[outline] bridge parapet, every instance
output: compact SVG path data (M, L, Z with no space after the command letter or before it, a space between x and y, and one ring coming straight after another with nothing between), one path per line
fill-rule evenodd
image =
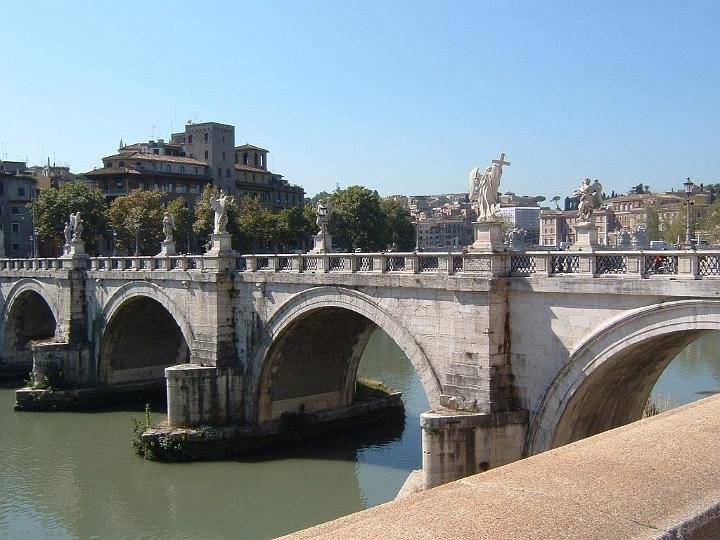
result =
M72 269L73 265L69 259L57 258L27 258L23 259L17 258L0 259L0 271L35 270L53 270Z
M384 252L380 253L281 254L263 254L241 255L236 258L236 270L242 272L259 272L322 273L332 272L374 274L389 274L402 273L409 274L430 273L451 275L464 272L491 275L507 275L508 253L490 254L476 254L456 252L430 253L406 253Z
M549 277L566 274L584 274L596 277L624 275L648 278L655 276L676 276L681 278L694 279L720 276L720 251L608 251L583 253L574 252L533 251L511 255L510 276L524 276L541 275Z

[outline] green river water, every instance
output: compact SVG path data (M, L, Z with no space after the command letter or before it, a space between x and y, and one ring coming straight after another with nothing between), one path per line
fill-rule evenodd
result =
M260 457L239 461L169 464L150 462L135 456L130 445L130 416L141 414L141 403L135 413L129 410L108 412L44 413L13 412L14 386L0 387L0 538L268 538L316 524L393 499L410 471L421 467L419 415L429 407L418 377L404 356L384 333L377 331L371 339L360 367L363 376L381 379L403 393L407 414L404 428L380 429L342 435L293 448L266 452ZM667 369L655 389L676 406L720 391L720 332L708 334L689 346Z

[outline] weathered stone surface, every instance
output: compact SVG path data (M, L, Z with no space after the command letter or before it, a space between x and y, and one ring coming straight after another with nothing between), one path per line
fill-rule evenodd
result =
M720 441L720 395L554 450L471 477L335 520L288 536L293 539L378 538L416 539L421 538L534 538L596 539L601 538L686 539L717 538L720 534L720 457L717 451Z

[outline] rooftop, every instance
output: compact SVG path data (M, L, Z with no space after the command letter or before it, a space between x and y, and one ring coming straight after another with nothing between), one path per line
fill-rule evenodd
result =
M102 158L103 161L110 160L134 160L160 162L169 162L183 164L202 166L207 166L207 163L203 161L188 157L154 154L134 151L136 152L125 152L118 154L107 156Z

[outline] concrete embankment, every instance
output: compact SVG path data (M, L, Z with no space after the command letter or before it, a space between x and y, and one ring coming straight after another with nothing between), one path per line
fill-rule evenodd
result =
M720 396L714 396L692 404L526 459L295 533L287 538L394 538L398 539L463 538L593 538L720 538Z

